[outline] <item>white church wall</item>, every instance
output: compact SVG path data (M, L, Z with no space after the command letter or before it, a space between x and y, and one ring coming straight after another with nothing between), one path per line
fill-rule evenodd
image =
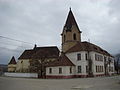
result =
M84 51L82 51L78 52L68 53L66 54L69 59L76 65L76 68L75 75L87 75L86 71L86 67L88 64L87 60L86 59L85 54L88 52ZM81 54L81 60L77 60L77 54L81 53L79 54ZM78 73L78 66L81 66L81 73Z
M51 75L56 76L54 75L58 76L62 76L73 75L75 74L74 70L75 72L75 67L73 66L59 66L55 67L46 67L46 75ZM62 68L62 73L60 75L59 72L59 68ZM52 69L52 73L49 73L49 69L51 68ZM70 73L70 67L72 67L72 73Z

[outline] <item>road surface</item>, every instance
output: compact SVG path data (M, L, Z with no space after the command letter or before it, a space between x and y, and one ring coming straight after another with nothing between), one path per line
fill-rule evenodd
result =
M113 76L111 77L103 77L87 78L83 78L67 79L38 79L22 78L18 78L4 77L0 77L0 90L120 90L120 76Z

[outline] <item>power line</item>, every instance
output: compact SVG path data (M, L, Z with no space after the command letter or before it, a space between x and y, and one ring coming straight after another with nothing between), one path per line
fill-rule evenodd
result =
M17 45L9 43L3 42L0 41L1 44L9 46L15 46L23 48L28 48L28 47Z
M1 36L0 34L0 38L3 38L15 41L24 43L33 45L33 43L23 41L11 38L5 36Z
M23 50L15 50L4 47L0 47L0 49L3 49L8 51L17 52L21 52Z

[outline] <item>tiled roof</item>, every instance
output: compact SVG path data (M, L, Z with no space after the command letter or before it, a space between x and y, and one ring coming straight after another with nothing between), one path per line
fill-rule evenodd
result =
M87 42L80 42L78 43L74 46L65 52L68 53L74 52L85 51L94 51L108 56L113 56L109 54L109 53L98 46L94 44Z
M18 59L30 59L33 51L32 49L30 50L25 50L22 54Z
M54 58L59 56L59 50L56 46L52 46L50 47L36 47L33 49L29 50L25 50L22 54L18 59L39 59L43 57L44 56L46 58Z
M16 64L16 59L15 61L14 55L8 64Z
M59 51L57 47L40 47L36 48L37 51L32 55L32 59L36 59L45 58L43 57L48 58L58 58L59 54Z
M49 67L62 66L75 66L69 59L66 55L62 53L57 60L53 61L54 62L50 62L45 66Z

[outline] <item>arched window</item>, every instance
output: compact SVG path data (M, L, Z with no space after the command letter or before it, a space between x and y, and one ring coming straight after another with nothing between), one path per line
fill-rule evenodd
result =
M66 39L66 38L65 34L63 40L64 38L64 43Z
M76 34L74 32L73 36L73 40L76 40Z

